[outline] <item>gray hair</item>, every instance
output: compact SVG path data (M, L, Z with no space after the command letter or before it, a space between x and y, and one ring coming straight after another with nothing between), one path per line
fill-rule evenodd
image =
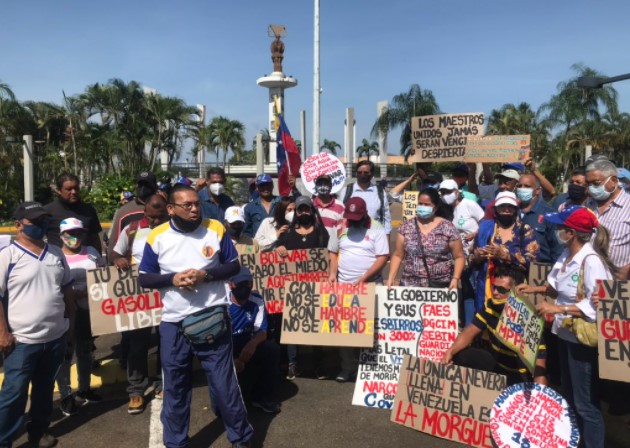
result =
M590 163L586 166L586 172L600 171L604 176L618 176L617 168L616 168L615 164L608 160L597 160Z

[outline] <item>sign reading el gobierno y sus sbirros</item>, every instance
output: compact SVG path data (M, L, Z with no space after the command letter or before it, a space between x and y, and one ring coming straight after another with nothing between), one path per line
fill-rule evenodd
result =
M160 291L142 288L138 282L138 266L133 265L129 270L119 270L113 266L87 271L88 299L92 334L95 336L115 333L155 326L161 322L162 304Z

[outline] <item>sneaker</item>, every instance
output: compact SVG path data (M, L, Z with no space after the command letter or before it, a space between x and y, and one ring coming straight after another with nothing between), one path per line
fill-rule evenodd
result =
M352 373L348 372L341 371L336 377L335 380L338 382L343 383L351 380L352 376Z
M82 405L88 403L99 403L102 401L102 397L91 390L91 389L85 392L78 392L75 396L75 400L78 404Z
M290 363L288 367L287 376L286 374L286 379L291 381L295 380L297 369L296 363Z
M133 415L134 414L139 414L143 412L144 410L144 400L142 396L131 396L128 408L128 413Z
M276 414L281 412L281 407L279 403L272 401L256 401L252 400L251 405L254 407L260 409L264 412L270 414Z
M320 369L316 369L315 375L318 380L325 380L329 379L329 376L324 370Z
M58 441L55 437L50 434L46 433L39 438L35 438L28 435L28 440L29 446L39 448L51 448L57 445Z
M75 415L78 411L75 399L72 394L62 399L60 408L63 415L68 416Z

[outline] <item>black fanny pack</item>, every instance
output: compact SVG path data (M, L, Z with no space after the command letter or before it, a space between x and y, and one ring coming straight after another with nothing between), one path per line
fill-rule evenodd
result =
M188 342L194 345L209 344L213 343L226 333L228 329L228 308L225 306L214 306L199 311L185 318L181 323L181 331Z

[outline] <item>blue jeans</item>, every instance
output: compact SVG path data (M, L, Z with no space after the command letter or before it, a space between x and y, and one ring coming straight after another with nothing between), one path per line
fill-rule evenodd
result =
M78 392L88 392L90 388L92 365L92 348L93 342L92 338L87 339L76 337L72 343L68 343L65 355L63 361L56 378L60 394L62 399L70 396L72 392L70 376L73 353L76 353L76 360L78 379Z
M29 382L31 385L31 403L29 411L30 422L27 426L27 431L32 438L39 439L49 427L52 410L54 382L63 359L66 348L65 337L47 343L33 344L17 343L9 354L4 356L4 372L5 376L0 393L0 447L11 447L13 438L23 425L28 395Z
M600 408L599 392L598 387L599 382L597 348L591 348L579 343L574 343L558 338L561 367L562 387L564 396L576 412L579 430L586 448L603 448L605 444L605 424Z

